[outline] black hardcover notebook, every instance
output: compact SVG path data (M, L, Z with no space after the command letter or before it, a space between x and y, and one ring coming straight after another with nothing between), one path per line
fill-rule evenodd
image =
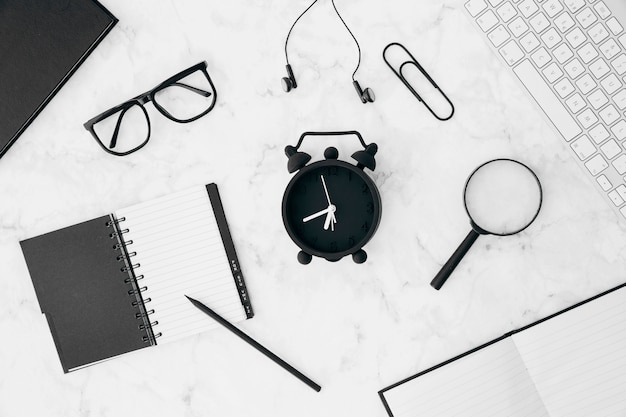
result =
M28 126L98 44L117 22L116 18L98 2L94 0L0 0L0 158Z
M473 417L480 416L535 417L573 417L626 416L626 283L532 324L504 335L479 347L383 389L379 393L389 417Z
M230 321L240 321L252 317L253 313L216 184L193 188L119 210L114 213L23 241L21 245L41 309L47 319L64 371L69 372L128 352L190 336L219 326L191 304L184 295L200 300Z

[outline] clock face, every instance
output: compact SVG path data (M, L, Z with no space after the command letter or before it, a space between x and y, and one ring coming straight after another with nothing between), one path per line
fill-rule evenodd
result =
M373 235L379 223L381 210L380 196L373 182L361 169L342 161L334 160L326 160L314 163L300 170L287 187L283 201L283 219L287 230L291 237L305 252L332 260L336 260L361 248Z

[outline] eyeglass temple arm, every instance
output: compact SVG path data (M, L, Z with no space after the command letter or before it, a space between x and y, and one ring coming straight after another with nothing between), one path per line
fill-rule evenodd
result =
M201 95L205 97L207 97L211 96L211 92L206 91L198 88L181 83L177 82L171 84L177 86L184 88Z
M109 146L110 150L111 149L115 148L117 141L117 139L121 125L121 122L125 114L129 108L125 108L125 109L121 111L117 121L116 124Z

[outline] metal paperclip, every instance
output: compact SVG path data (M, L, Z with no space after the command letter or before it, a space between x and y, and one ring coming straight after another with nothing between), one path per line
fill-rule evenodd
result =
M418 100L423 103L433 116L439 120L443 121L448 120L453 116L455 110L454 106L445 93L441 90L437 84L417 61L409 51L402 44L395 42L386 45L383 51L383 59L388 66ZM407 80L403 74L404 65L412 65L418 69L421 73L431 84L436 90L438 90L449 104L451 108L451 113L446 117L441 117L434 112L427 102L422 99L421 97ZM394 45L402 48L411 59L412 60L406 60L399 66L399 72L390 64L386 57L386 53L389 48Z

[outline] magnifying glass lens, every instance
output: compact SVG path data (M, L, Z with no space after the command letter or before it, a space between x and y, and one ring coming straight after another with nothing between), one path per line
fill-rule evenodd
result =
M477 169L469 179L465 191L465 203L468 214L476 226L491 234L504 235L513 234L526 228L535 218L541 205L541 191L539 183L535 175L523 164L509 160L494 160Z

